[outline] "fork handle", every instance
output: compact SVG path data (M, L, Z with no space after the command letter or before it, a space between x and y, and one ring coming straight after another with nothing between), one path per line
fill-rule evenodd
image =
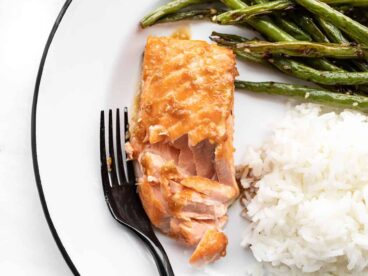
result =
M162 276L175 276L168 257L164 249L159 241L156 236L148 237L147 236L142 234L143 233L139 233L139 237L146 243L154 258L157 267L159 271L159 275Z

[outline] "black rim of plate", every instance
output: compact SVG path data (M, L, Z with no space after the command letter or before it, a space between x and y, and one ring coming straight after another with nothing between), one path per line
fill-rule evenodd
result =
M48 52L58 28L72 0L66 0L57 17L50 33L44 48L38 71L35 86L32 106L31 123L31 137L32 155L35 178L39 196L44 214L50 230L55 241L65 261L74 275L80 275L76 267L67 252L59 236L51 218L47 205L45 197L43 190L37 156L37 143L36 136L37 128L36 124L37 114L37 107L39 91L41 81L44 67Z

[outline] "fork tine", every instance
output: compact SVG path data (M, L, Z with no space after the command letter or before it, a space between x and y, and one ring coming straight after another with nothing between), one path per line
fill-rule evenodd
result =
M101 173L103 189L105 195L106 197L110 190L109 178L106 154L105 133L105 132L104 111L101 111L100 120L100 159Z
M128 158L126 154L125 153L126 167L126 174L128 182L132 184L135 184L135 176L134 171L133 160L128 160ZM129 127L128 112L128 108L126 107L124 107L124 135L125 143L129 141Z
M109 172L111 180L111 183L112 187L118 185L120 185L119 184L116 172L115 159L114 148L113 129L113 124L112 111L110 108L109 113L109 133L108 137L109 147Z
M128 108L126 107L124 107L124 130L125 138L125 142L128 142L129 140L129 135L126 135L129 133L129 129L128 112Z
M120 113L119 109L116 109L116 133L117 157L117 169L120 181L121 186L122 185L127 183L125 172L126 169L123 162L122 151L121 140L122 138L120 128Z

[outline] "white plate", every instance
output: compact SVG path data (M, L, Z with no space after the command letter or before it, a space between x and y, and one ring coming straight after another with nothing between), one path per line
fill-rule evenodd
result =
M190 27L193 39L207 40L212 30L244 34L253 37L252 33L229 26L221 26L205 22L190 22L160 25L142 31L137 24L145 14L166 1L138 0L75 0L70 5L55 34L48 53L35 98L36 104L38 91L38 106L34 108L35 137L38 143L34 145L35 160L38 164L45 198L51 218L62 242L72 261L81 275L158 275L157 271L150 254L139 240L113 220L104 201L100 177L99 158L99 111L104 109L127 106L132 106L132 101L139 85L140 64L147 35L169 35L179 26L185 24ZM225 230L229 239L228 253L226 257L202 270L191 268L187 262L192 250L183 247L167 237L159 235L172 263L176 275L244 275L248 267L255 262L250 251L240 247L242 229L246 226L246 222L240 218L240 206L233 206L230 211L230 218ZM237 92L235 96L235 131L236 163L240 162L248 145L258 145L269 131L271 123L282 116L285 110L284 99L259 96ZM238 66L241 79L256 81L268 80L283 81L288 79L273 70L239 61Z

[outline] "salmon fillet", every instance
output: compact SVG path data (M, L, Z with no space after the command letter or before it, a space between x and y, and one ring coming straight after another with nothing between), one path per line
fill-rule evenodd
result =
M189 246L197 246L190 260L191 264L202 264L211 262L226 254L227 239L221 230L227 220L227 208L235 200L239 193L235 178L233 155L233 121L234 79L237 74L234 55L231 50L202 41L185 40L163 37L149 37L146 46L143 65L142 84L136 114L132 121L130 132L131 136L130 141L126 146L132 159L137 160L139 165L138 191L144 207L153 225L165 233L181 241Z

